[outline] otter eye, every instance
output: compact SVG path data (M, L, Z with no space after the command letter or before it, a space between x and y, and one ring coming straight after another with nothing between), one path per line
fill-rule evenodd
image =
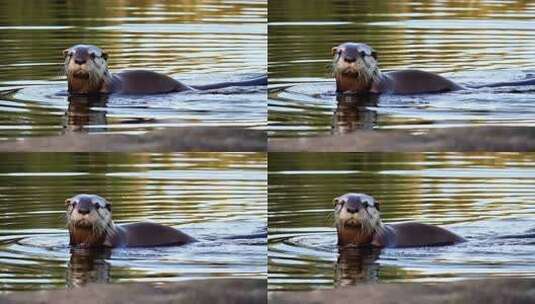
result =
M100 204L96 203L98 204L95 204L95 209L97 210L101 208Z
M365 57L367 55L365 51L360 51L360 53L361 57Z
M370 206L368 202L366 201L362 203L365 208L368 208Z
M92 59L95 59L96 58L96 54L92 53L90 55Z

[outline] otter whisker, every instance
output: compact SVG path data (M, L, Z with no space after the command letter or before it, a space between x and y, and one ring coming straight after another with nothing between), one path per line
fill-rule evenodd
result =
M109 220L102 215L99 211L100 210L96 210L97 215L103 220L98 222L100 223L104 223L104 227L102 227L103 233L110 237L114 237L117 233L117 232L114 227L113 221Z
M106 233L108 228L109 222L108 224L107 218L106 218L100 213L98 209L96 209L95 212L99 218L100 217L103 220L95 222L97 223L96 226L98 226L99 232L104 233Z
M331 222L333 222L334 217L335 217L334 213L330 212L326 215L328 221Z

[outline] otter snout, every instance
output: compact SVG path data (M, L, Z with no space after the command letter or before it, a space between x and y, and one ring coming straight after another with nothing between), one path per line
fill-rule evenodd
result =
M342 205L345 210L350 213L355 213L359 212L362 208L372 206L375 204L373 198L363 194L357 194L349 193L344 195L337 198L337 199Z
M348 203L344 204L345 208L348 213L358 213L361 208L362 208L362 204L359 202L352 201L350 202L346 202Z
M85 215L90 213L93 209L94 208L92 202L90 201L84 200L86 201L81 201L76 205L75 210L79 213Z
M88 48L84 47L79 47L74 49L73 58L74 63L80 65L86 64L90 57L91 56L89 51Z
M341 55L343 59L346 63L352 63L356 62L358 58L363 57L364 57L364 54L361 54L358 49L351 47L345 47L341 49L342 51Z
M356 61L357 59L356 57L344 56L343 60L348 63L352 63Z
M86 59L78 58L74 58L74 62L79 65L82 65L86 63L87 61Z

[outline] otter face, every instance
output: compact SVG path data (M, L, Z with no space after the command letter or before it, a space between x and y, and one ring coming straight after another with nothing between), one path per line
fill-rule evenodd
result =
M109 234L113 228L111 216L111 204L101 197L97 195L80 194L65 200L65 205L67 208L67 225L69 229L71 240L71 245L75 245L82 244L86 246L96 246L101 244L104 240L107 234Z
M372 48L365 44L348 42L332 48L331 52L334 57L333 60L333 73L336 78L339 91L351 91L356 92L368 90L373 81L378 81L380 76L380 72L378 68L377 58L377 54Z
M334 207L335 222L337 228L339 244L343 245L352 244L357 245L370 243L374 233L382 228L382 224L380 218L379 205L374 198L368 195L359 193L348 193L333 199Z
M108 55L99 48L92 45L76 45L63 51L64 59L64 67L69 83L69 91L76 93L90 93L99 90L103 80L103 76L107 73L107 61Z

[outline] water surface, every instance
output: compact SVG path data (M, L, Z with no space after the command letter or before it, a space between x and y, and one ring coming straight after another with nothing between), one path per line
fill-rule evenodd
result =
M319 0L310 5L304 0L289 1L275 0L269 2L269 53L270 93L268 97L269 113L269 127L271 136L308 136L345 133L357 129L405 129L413 133L425 132L431 128L490 125L497 126L533 126L533 100L534 86L500 89L483 89L442 94L409 96L383 96L369 100L360 98L338 99L334 96L335 84L330 72L330 48L346 41L364 42L376 49L382 70L419 69L442 74L461 84L481 84L535 77L535 3L523 1L416 1L335 1Z
M268 282L270 290L296 290L344 286L372 282L433 282L500 277L535 277L534 257L535 227L533 220L535 216L535 154L389 153L269 153L269 199ZM356 249L338 250L336 243L336 230L333 223L333 198L348 192L362 192L372 195L380 202L383 222L388 223L415 221L443 226L466 238L467 242L451 246L435 247L381 249Z
M93 154L62 153L48 154L15 154L3 153L0 169L0 291L30 290L84 285L91 282L108 283L137 282L162 282L209 278L266 278L266 156L260 153L112 154L101 153ZM153 221L179 229L196 238L198 242L180 246L145 248L121 248L103 251L73 250L69 247L64 215L64 199L78 193L96 193L111 201L114 220L117 224L144 221Z
M224 0L205 0L201 1L167 1L163 3L145 1L127 4L120 1L60 2L43 2L31 5L18 1L3 1L0 5L0 51L0 90L23 87L16 95L0 96L0 139L62 134L70 131L129 133L140 133L157 128L191 126L234 126L260 128L266 125L265 87L224 89L202 94L167 94L152 96L113 96L96 100L71 100L57 93L66 89L66 79L62 74L63 50L75 44L84 43L97 45L109 53L108 65L112 72L130 69L148 69L167 74L187 84L204 84L225 81L243 80L266 73L267 5L265 0L228 1Z

